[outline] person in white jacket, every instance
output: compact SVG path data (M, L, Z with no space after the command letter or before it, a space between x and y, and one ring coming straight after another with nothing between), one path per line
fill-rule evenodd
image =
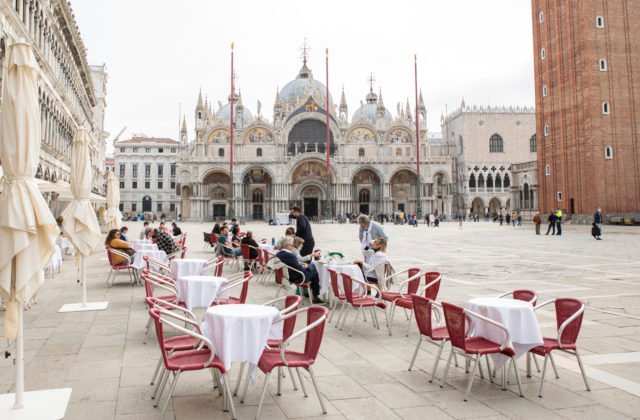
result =
M366 281L377 284L383 291L385 287L383 283L385 269L385 265L387 261L386 251L387 247L387 242L383 237L378 237L373 241L368 249L362 251L365 255L365 261L359 260L354 261L357 264L361 264Z

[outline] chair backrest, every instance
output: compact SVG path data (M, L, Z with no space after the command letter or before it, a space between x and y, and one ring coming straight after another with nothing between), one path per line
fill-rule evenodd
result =
M258 256L260 265L265 266L268 262L270 258L267 250L263 248L258 248Z
M425 275L425 281L426 287L424 296L428 299L435 301L437 298L441 282L442 277L440 272L427 272Z
M324 330L326 322L326 318L328 315L329 311L326 307L320 306L310 306L307 310L307 327L324 316L325 320L306 332L304 354L307 359L313 362L317 356L322 342Z
M282 339L283 341L289 338L292 334L295 328L296 320L296 316L291 316L293 317L286 318L283 323L283 334ZM284 308L290 308L289 311L292 312L298 309L300 305L302 300L301 296L293 295L286 295L284 302Z
M410 295L415 294L417 293L420 285L420 277L417 277L417 278L411 281L407 284L407 290L406 294ZM414 276L420 272L420 268L411 268L407 270L408 278L410 278Z
M108 257L109 264L113 267L114 266L115 266L113 258L113 255L111 251L111 248L107 247L106 249Z
M345 299L348 303L353 304L354 300L353 291L353 280L351 276L345 273L341 272L338 274L340 274L342 278L342 282L343 290L345 295Z
M466 326L466 316L462 307L452 304L446 302L442 302L442 306L444 314L447 329L452 345L458 348L465 350Z
M247 298L249 285L250 281L253 276L253 274L249 271L245 271L244 274L244 280L242 284L241 292L239 297L237 297L241 304L245 304Z
M335 297L339 297L340 293L338 282L338 272L332 268L328 268L328 271L330 275L330 282L332 291Z
M411 295L412 300L413 304L413 308L416 320L419 330L421 334L431 338L433 337L432 330L432 304L429 299L418 295Z
M284 272L284 268L282 267L275 269L275 282L280 285L284 284L283 283Z
M162 356L165 366L168 366L168 353L165 346L164 327L162 322L160 322L160 311L154 308L150 308L148 312L154 322L156 333L156 335Z
M584 313L583 308L584 304L580 300L571 298L559 298L555 300L555 305L557 325L558 330L562 324L573 315L582 310L580 314L565 327L560 338L560 342L564 345L571 344L575 344L580 331Z
M220 277L222 277L224 264L225 262L225 258L222 256L217 256L218 264L216 265L215 272L215 276Z
M247 244L241 243L240 245L241 249L242 257L244 260L251 260L250 251L251 251L251 247Z
M513 290L512 295L513 299L518 300L529 302L534 306L536 305L537 299L537 294L535 291L523 289L516 289L518 290Z

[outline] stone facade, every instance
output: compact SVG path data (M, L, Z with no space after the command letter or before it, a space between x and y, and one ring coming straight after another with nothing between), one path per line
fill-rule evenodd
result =
M41 70L38 82L42 136L40 161L36 177L50 181L69 181L73 135L80 125L88 130L92 141L90 153L92 160L94 181L92 191L104 195L104 170L105 134L103 123L106 89L106 74L103 67L94 71L87 64L86 51L69 3L65 0L0 0L0 83L5 71L7 47L20 39L24 39L33 46L33 51ZM101 91L96 95L96 87ZM99 76L95 81L93 75Z
M585 0L566 2L532 0L537 121L540 209L546 212L559 206L568 214L591 214L600 206L605 214L639 214L640 209L640 73L640 2L636 0L624 1Z
M441 119L442 126L443 146L447 150L440 153L449 153L454 160L454 177L455 187L454 214L464 215L473 214L483 215L488 214L493 215L502 210L518 209L511 200L513 184L513 164L536 160L535 109L528 107L487 107L467 106L463 101L459 108ZM528 189L534 204L537 202L537 185L529 184Z
M311 219L334 216L350 213L390 214L399 210L411 213L435 212L452 214L451 159L448 155L430 156L427 138L426 111L421 94L418 107L418 132L420 144L420 182L416 170L416 114L408 104L398 104L395 118L385 106L381 93L375 94L372 86L349 122L344 90L338 106L329 98L330 132L330 168L326 170L326 86L314 79L305 59L297 77L276 92L272 120L263 117L259 103L255 117L243 103L241 94L235 94L233 152L234 170L230 175L230 97L214 112L212 103L200 94L195 111L195 134L190 138L184 120L181 133L181 150L178 162L180 211L185 219L204 220L234 216L246 219L267 220L297 204Z
M126 140L117 141L114 145L114 156L113 169L120 182L120 210L124 216L136 215L145 211L154 212L159 216L163 213L174 217L178 215L177 207L176 186L177 178L176 164L179 142L175 140L166 138L155 138L138 135Z

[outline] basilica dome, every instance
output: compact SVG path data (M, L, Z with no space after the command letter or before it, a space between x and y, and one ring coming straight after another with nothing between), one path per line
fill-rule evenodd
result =
M366 103L360 106L354 113L351 121L355 122L359 120L366 120L374 124L377 119L377 114L379 105L378 102L378 96L371 90L366 97ZM393 120L391 113L384 107L384 120L389 121Z
M227 103L220 108L216 113L216 117L220 118L226 121L230 121L230 103ZM244 125L248 125L252 120L253 116L250 110L246 107L244 107L243 112L243 121ZM234 107L237 107L237 104L234 104Z
M313 78L311 70L307 67L305 62L299 72L299 73L295 79L287 83L280 91L280 97L283 102L295 105L297 101L305 101L311 95L318 105L324 108L325 100L326 86ZM329 98L329 103L334 104L330 93Z

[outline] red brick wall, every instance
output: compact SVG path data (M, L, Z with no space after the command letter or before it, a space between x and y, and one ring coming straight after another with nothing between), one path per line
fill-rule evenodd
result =
M640 207L640 0L532 0L532 8L536 97L536 127L538 142L539 198L540 210L545 212L559 206L570 213L573 198L575 213L590 214L599 206L606 213L639 213ZM602 101L609 101L610 115L602 115ZM606 58L608 71L600 72L599 58ZM613 159L605 159L605 146L613 147ZM603 16L604 28L596 28L596 16ZM549 163L551 171L550 176L545 176L545 167ZM542 85L547 85L548 95L542 96ZM549 136L544 136L544 125L549 125ZM547 57L542 61L540 54L543 47ZM562 191L562 201L557 201L557 191ZM540 23L539 13L544 12L544 22Z

